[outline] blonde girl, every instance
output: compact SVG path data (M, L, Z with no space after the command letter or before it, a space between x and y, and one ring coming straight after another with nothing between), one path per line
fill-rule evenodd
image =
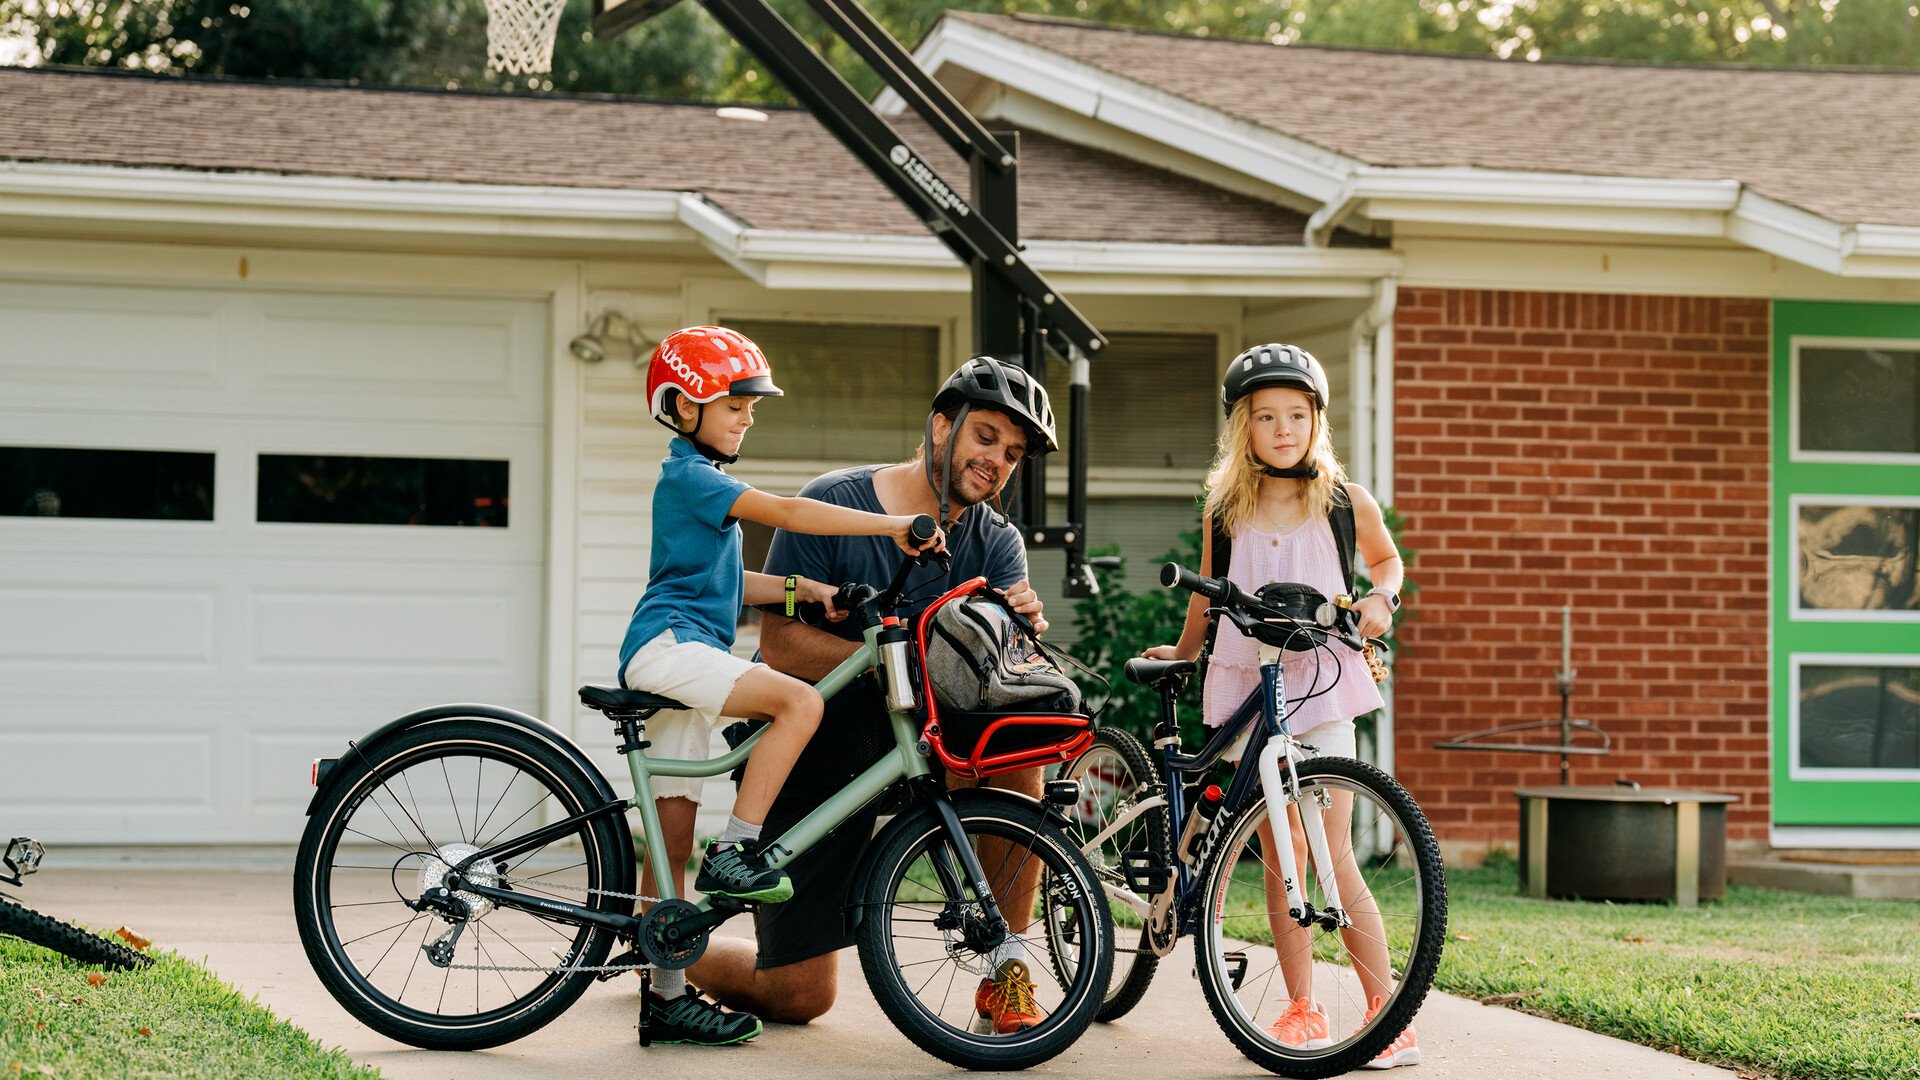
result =
M1404 569L1376 500L1360 485L1349 482L1335 453L1327 423L1328 380L1319 360L1296 346L1276 343L1251 347L1231 361L1223 384L1222 403L1228 417L1208 479L1201 534L1212 539L1216 521L1230 544L1226 577L1248 594L1273 581L1306 583L1330 597L1350 590L1329 515L1351 507L1355 546L1374 587L1353 605L1361 635L1378 636L1390 628ZM1308 745L1306 755L1355 756L1355 719L1383 705L1362 655L1336 645L1329 651L1287 654L1282 669L1290 696L1315 693L1287 709L1288 730ZM1268 1029L1276 1041L1313 1050L1332 1043L1327 1015L1314 997L1309 935L1277 903L1270 918L1290 1005ZM1340 854L1335 872L1342 896L1360 898L1349 905L1354 925L1341 933L1368 1000L1368 1020L1392 988L1381 918L1349 849ZM1260 682L1258 644L1226 624L1217 634L1204 687L1205 723L1220 727ZM1205 643L1207 601L1196 593L1190 603L1180 641L1144 651L1151 659L1197 659ZM1367 1066L1373 1069L1416 1064L1420 1055L1411 1026ZM1336 794L1326 825L1328 836L1347 836L1352 814L1351 794ZM1304 832L1293 818L1296 865L1307 866ZM1202 574L1216 577L1212 543L1202 543ZM1266 879L1269 897L1285 891L1271 860ZM1261 827L1262 850L1272 851L1270 826Z

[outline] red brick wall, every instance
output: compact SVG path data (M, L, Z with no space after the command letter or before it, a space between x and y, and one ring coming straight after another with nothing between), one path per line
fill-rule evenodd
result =
M1738 794L1728 818L1730 840L1764 840L1768 818L1767 549L1768 497L1768 304L1760 299L1709 299L1405 288L1395 318L1395 503L1407 520L1403 544L1418 553L1409 575L1419 586L1396 668L1396 770L1454 850L1516 840L1515 786L1558 783L1558 758L1533 754L1435 751L1432 744L1496 725L1557 718L1561 604L1573 605L1574 717L1594 720L1614 739L1611 756L1573 760L1573 783L1610 783L1616 778Z

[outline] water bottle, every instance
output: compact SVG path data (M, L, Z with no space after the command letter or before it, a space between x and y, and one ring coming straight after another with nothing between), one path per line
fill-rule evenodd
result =
M1184 829L1176 848L1180 859L1190 865L1197 862L1212 821L1217 815L1224 801L1224 794L1217 785L1209 785L1195 801L1187 818Z
M876 636L876 643L882 658L887 707L892 711L913 710L918 704L912 681L908 647L909 635L897 618L889 617L883 621L883 627Z

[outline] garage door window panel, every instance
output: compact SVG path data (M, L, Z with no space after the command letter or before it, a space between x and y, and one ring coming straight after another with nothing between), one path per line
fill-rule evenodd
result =
M508 527L509 521L508 488L509 464L506 460L271 454L259 456L257 487L258 521L276 523L374 525L433 527Z
M214 453L176 451L5 446L0 447L0 516L185 521L213 521L214 500Z

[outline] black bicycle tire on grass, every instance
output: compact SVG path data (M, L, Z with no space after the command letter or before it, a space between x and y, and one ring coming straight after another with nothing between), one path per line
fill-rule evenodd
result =
M1046 862L1042 890L1050 898L1061 894L1078 903L1090 925L1097 923L1098 933L1083 947L1084 959L1075 969L1081 972L1044 1023L1016 1036L973 1036L926 1014L902 968L889 932L891 900L921 855L934 844L946 844L937 813L925 805L896 819L869 848L858 876L854 899L861 913L855 937L867 982L883 1012L918 1047L950 1064L973 1070L1021 1070L1049 1060L1068 1048L1092 1024L1110 974L1112 955L1111 921L1090 865L1035 801L989 789L952 791L953 808L968 836L994 836L1026 844ZM1039 962L1032 963L1034 978L1053 977Z
M455 718L407 729L374 745L361 747L341 759L328 789L303 834L294 872L294 908L301 939L313 969L336 1000L362 1023L390 1038L426 1049L484 1049L520 1039L546 1025L572 1005L596 978L593 972L571 971L545 975L531 990L494 1009L459 1018L405 1005L406 987L397 1000L372 985L368 972L360 971L338 935L331 905L331 877L322 873L322 861L334 859L362 804L376 805L382 785L419 764L449 760L460 752L522 770L570 815L601 803L594 784L565 753L527 730L478 718ZM580 843L586 883L594 889L617 889L622 878L621 858L633 858L617 816L600 816L568 835ZM565 954L579 967L604 964L614 942L612 931L550 923L563 942L572 937ZM599 895L589 907L629 914L632 900ZM544 822L531 821L517 831L525 832ZM539 917L516 912L514 917L535 920Z
M0 934L14 937L51 950L84 964L102 966L114 970L134 970L153 965L152 958L126 946L43 914L0 896Z
M1214 932L1219 919L1217 904L1226 890L1220 875L1232 875L1239 845L1234 839L1266 817L1267 804L1263 794L1216 826L1219 837L1201 869L1200 903L1207 905L1195 937L1197 972L1207 1004L1224 1033L1249 1060L1278 1075L1309 1080L1338 1075L1363 1067L1410 1024L1429 990L1443 950L1447 917L1447 896L1443 862L1429 823L1409 793L1388 775L1366 763L1351 758L1331 757L1305 760L1297 765L1300 789L1308 792L1321 777L1367 792L1398 819L1393 823L1404 832L1421 913L1393 999L1362 1034L1323 1050L1285 1053L1242 1013L1221 956L1223 938Z
M1141 786L1137 791L1148 792L1164 783L1159 770L1139 740L1124 730L1103 727L1096 730L1094 743L1084 754L1060 766L1057 774L1060 779L1080 779L1091 761L1097 760L1102 750L1120 759ZM1152 951L1149 940L1150 930L1143 925L1123 975L1111 981L1096 1020L1109 1023L1126 1015L1140 1002L1154 977L1161 958ZM1156 861L1174 871L1169 816L1165 808L1155 808L1138 817L1139 835ZM1088 856L1097 876L1118 873L1118 867ZM1116 949L1134 936L1131 928L1122 928L1116 921L1114 930ZM1117 971L1122 965L1117 952L1114 965ZM1070 819L1067 831L1072 835L1075 831Z

